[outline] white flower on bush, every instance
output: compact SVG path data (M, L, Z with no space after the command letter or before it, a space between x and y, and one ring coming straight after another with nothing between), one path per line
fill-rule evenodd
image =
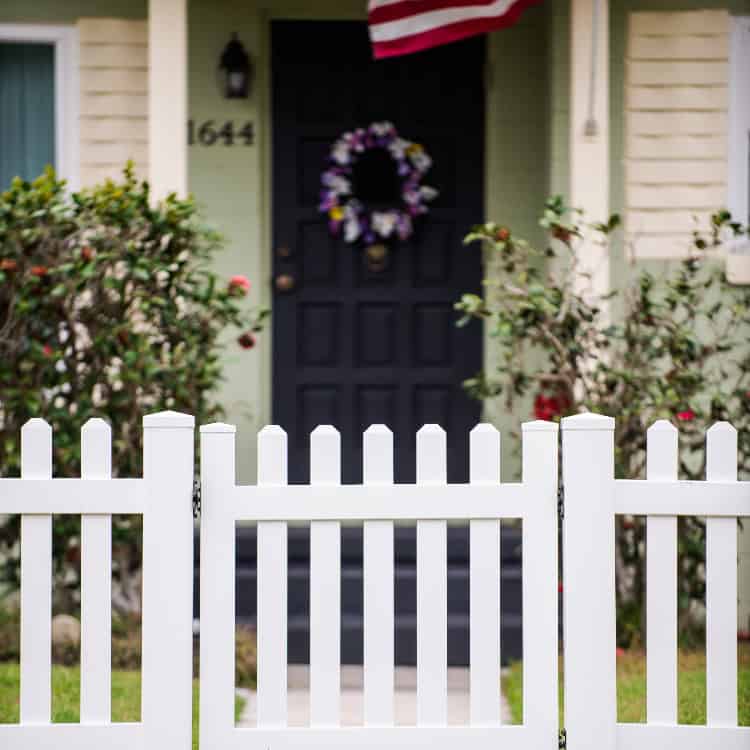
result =
M100 407L105 403L104 388L101 383L97 383L93 386L91 396L93 405L96 407Z

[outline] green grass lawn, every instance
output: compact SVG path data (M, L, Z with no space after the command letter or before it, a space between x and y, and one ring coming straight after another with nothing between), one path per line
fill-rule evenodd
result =
M53 722L79 722L80 675L78 667L68 667L54 666L52 672L52 714ZM141 680L140 672L130 671L112 671L112 721L117 722L140 722L140 710ZM19 719L19 665L14 663L0 663L0 723L17 723ZM193 680L193 749L198 750L198 732L199 710L198 704L199 688L198 680ZM236 719L241 712L244 702L238 697L235 704L235 713Z
M644 651L633 650L617 656L617 684L618 722L646 722L646 664ZM681 651L679 655L678 680L678 722L684 724L706 724L705 653L696 651ZM739 725L750 726L750 644L741 644L739 651L738 690L738 703ZM511 666L508 672L503 678L503 689L510 705L514 723L522 723L522 664L518 662ZM562 673L560 683L560 703L562 706Z

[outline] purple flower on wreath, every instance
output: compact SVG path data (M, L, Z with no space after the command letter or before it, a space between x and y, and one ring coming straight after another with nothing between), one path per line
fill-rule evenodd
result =
M352 243L362 239L367 243L373 243L379 238L386 239L394 235L405 241L413 234L413 217L428 213L427 203L439 195L437 189L419 183L431 166L432 160L421 145L401 138L391 122L375 122L364 128L345 133L333 144L330 154L330 167L322 174L319 210L328 215L330 232L337 236L343 228L345 242ZM374 148L385 149L395 162L396 172L401 179L401 203L385 210L369 211L352 192L352 173L359 154Z

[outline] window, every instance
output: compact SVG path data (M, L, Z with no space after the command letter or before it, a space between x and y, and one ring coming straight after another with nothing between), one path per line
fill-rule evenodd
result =
M77 35L74 27L54 27L30 25L0 25L0 190L5 189L16 174L28 180L38 176L47 164L52 164L60 176L66 178L72 188L78 187L78 112Z
M730 64L730 75L728 173L728 206L733 216L744 223L750 222L750 16L732 18Z

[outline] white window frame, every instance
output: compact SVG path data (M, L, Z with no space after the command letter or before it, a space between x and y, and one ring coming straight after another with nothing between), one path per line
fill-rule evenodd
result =
M728 207L733 217L744 224L750 221L750 23L750 16L736 16L731 18L730 45L729 102L728 166Z
M58 175L67 180L69 189L75 190L80 187L79 129L79 109L80 91L78 50L78 30L72 26L61 26L26 24L0 24L0 42L31 43L43 43L52 44L54 51L55 117L55 168Z

